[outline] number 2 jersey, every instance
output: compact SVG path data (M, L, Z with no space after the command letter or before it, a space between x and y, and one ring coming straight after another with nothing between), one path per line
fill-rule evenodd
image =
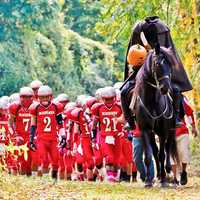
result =
M45 107L39 103L35 103L31 105L30 112L35 118L36 116L37 137L38 140L57 140L57 136L58 126L56 118L56 116L62 113L63 109L61 105L62 104L56 104L52 102L48 107Z

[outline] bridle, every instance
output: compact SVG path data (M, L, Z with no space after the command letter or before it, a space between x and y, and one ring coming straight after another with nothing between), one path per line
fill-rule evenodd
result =
M163 65L164 61L164 57L160 63L157 62L158 58L158 56L157 55L153 55L153 67L151 68L151 72L155 81L155 84L152 83L148 81L146 81L146 83L159 90L161 90L163 86L164 85L160 85L160 81L166 79L171 80L171 76L169 75L164 75L158 78L156 71L156 67L157 68L161 65Z
M158 60L157 55L153 55L153 62L152 60L153 67L151 69L152 74L155 81L155 84L148 81L145 81L147 84L160 91L164 85L162 84L161 86L160 81L166 79L171 80L171 74L167 75L164 75L160 77L158 77L156 72L156 68L163 64L164 60L164 57L162 60L158 65L157 58ZM154 120L158 119L163 116L166 119L170 119L172 118L174 113L173 114L173 109L170 110L172 110L170 114L167 116L166 117L166 113L169 109L169 106L167 102L167 95L170 100L171 103L173 101L171 96L169 92L164 96L165 102L165 106L163 110L159 115L155 116L152 114L151 113L148 109L144 104L139 95L138 97L140 102L142 106L148 115Z

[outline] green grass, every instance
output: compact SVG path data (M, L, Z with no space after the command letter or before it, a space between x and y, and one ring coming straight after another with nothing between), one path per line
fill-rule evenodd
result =
M58 200L62 200L66 199L73 200L155 200L159 199L164 200L200 200L200 178L195 177L189 177L189 181L187 186L181 186L176 189L170 188L161 189L158 185L151 189L144 189L142 182L134 183L117 183L113 184L103 183L78 182L66 181L58 181L55 185L50 178L46 177L41 178L35 177L28 178L24 176L12 176L4 174L1 174L0 179L0 199L13 199L18 200L32 199L49 200L53 199Z

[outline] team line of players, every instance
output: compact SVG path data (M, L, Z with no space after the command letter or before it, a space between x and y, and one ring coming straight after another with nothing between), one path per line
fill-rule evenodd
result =
M68 96L64 93L59 95L53 99L53 93L51 88L37 80L30 82L30 87L22 87L18 94L13 94L9 98L5 96L0 98L0 155L1 163L11 174L25 174L29 177L33 171L37 171L37 175L41 176L50 170L52 178L68 179L69 180L73 179L82 181L85 180L91 181L98 180L107 180L111 182L116 182L121 180L130 182L130 180L136 181L137 171L140 171L140 178L145 182L145 168L142 155L139 151L142 145L140 141L140 132L138 127L132 131L123 130L124 122L120 101L120 93L119 89L122 83L117 83L112 87L99 88L96 92L95 97L82 95L77 97L76 102L70 102ZM184 147L179 147L180 156L184 164L189 162L189 150L185 149L185 143L189 147L188 130L184 119L183 127L177 129L177 139L184 136L183 142ZM14 156L9 152L5 151L6 147L11 141L15 146L27 145L28 149L28 156L26 160L24 155L14 152ZM192 126L195 127L193 112L186 100L185 103L185 113L190 117ZM154 168L152 165L152 178L154 178Z

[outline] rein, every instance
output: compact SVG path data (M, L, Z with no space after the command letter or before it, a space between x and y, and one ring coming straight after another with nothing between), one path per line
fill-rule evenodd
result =
M165 107L161 113L162 114L156 115L158 116L153 116L146 106L144 104L141 98L139 97L141 96L138 96L139 100L142 106L145 110L148 115L153 119L155 120L158 119L163 116L166 119L171 119L173 116L173 108L169 116L167 116L165 115L167 111L169 108L166 98L167 98L165 95ZM156 64L156 59L153 60L154 67L152 68L152 72L154 80L155 80L155 84L152 83L148 81L145 81L145 83L146 83L154 88L158 90L161 90L163 86L164 85L160 85L159 81L163 80L164 79L170 79L170 76L168 75L161 76L159 79L157 76L157 72L156 74L155 66L158 66L157 62ZM167 95L172 103L172 101L173 101L171 96L170 95L168 91ZM164 58L161 63L162 64L164 60Z
M170 119L172 118L174 113L173 112L173 108L169 116L166 116L165 114L169 108L169 107L168 105L165 97L165 107L161 113L162 114L156 115L158 116L153 116L146 106L144 104L141 98L139 97L141 96L136 97L138 98L142 106L145 110L148 115L154 120L158 119L163 116L165 119ZM170 97L172 96L170 96L168 92L168 96ZM171 97L170 99L171 102Z

